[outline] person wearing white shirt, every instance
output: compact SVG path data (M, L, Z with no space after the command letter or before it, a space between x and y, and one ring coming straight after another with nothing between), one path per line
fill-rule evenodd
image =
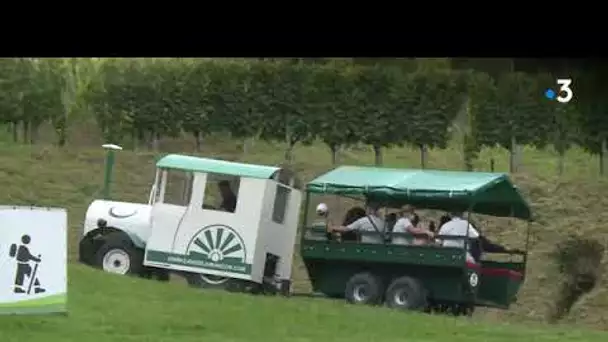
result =
M403 236L402 233L408 233L418 235L425 235L432 239L434 235L431 231L420 227L419 229L409 218L415 216L414 208L408 205L405 205L400 212L401 216L394 225L392 232L397 234L392 239L392 244L407 245L411 244L420 245L427 243L428 239L416 237Z
M478 239L480 236L479 232L467 220L463 219L463 214L458 212L451 214L451 220L442 225L438 233L439 236L446 236L463 237L459 239L444 239L441 246L450 247L465 248L465 240L467 236L467 230L468 232L468 238L473 239ZM475 262L475 260L470 253L470 243L467 252L467 261L471 262Z
M364 232L361 236L361 243L384 243L384 239L385 223L384 219L380 217L379 210L380 206L375 203L367 203L367 215L358 219L349 225L335 227L331 228L333 232L342 232L353 231Z

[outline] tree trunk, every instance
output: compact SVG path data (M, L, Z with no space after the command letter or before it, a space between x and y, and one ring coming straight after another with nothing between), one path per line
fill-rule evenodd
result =
M472 172L474 169L472 157L467 153L465 153L465 158L464 162L465 166L465 171Z
M139 145L140 140L139 139L139 134L137 130L133 130L131 134L131 138L133 146L133 150L136 151L138 151L140 146Z
M135 144L140 148L146 148L145 140L145 132L141 129L137 129L136 134Z
M293 159L293 150L295 146L295 143L288 142L288 145L284 153L284 161L289 162L291 162Z
M380 146L374 145L373 147L374 153L375 165L378 166L382 166L383 164L383 154L382 147Z
M515 153L511 147L509 150L509 172L513 173L514 171L515 166L514 155Z
M422 169L425 169L427 164L427 150L425 146L423 145L419 145L420 155L420 164Z
M63 147L67 144L67 141L69 126L70 121L69 112L65 111L63 118L63 122L61 132L60 134L59 145Z
M520 171L523 164L524 148L524 146L520 144L517 144L515 147L516 154L515 155L515 161L516 171Z
M29 127L29 143L33 145L37 143L39 139L39 130L40 124L36 122L32 123L31 123Z
M30 124L28 121L24 121L22 124L22 141L24 144L28 144L29 142L30 131L29 126L30 128Z
M151 135L151 139L150 143L151 149L152 151L156 152L159 150L160 134L161 133L152 132Z
M564 148L560 148L558 152L559 153L558 160L558 175L561 176L563 175L565 167L565 152L566 152Z
M557 171L559 176L562 176L565 170L565 155L569 147L568 143L568 139L567 132L562 125L561 127L560 125L556 141L554 143L555 148L558 154L558 160Z
M605 169L605 163L604 161L606 153L608 150L608 139L603 139L602 142L599 155L599 161L600 175L604 175Z
M66 145L67 141L67 135L64 129L62 129L58 134L58 145L59 147L63 147Z
M515 136L512 136L509 151L509 171L512 173L517 172L517 142Z
M55 127L57 134L58 141L57 142L59 147L63 147L66 145L67 139L67 121L68 115L67 113L63 113L63 117L59 118L59 122L55 122Z
M474 161L476 157L476 153L475 146L473 139L469 133L466 133L463 137L463 146L464 166L466 171L473 171L474 167Z
M146 138L143 130L139 128L138 127L135 131L135 135L133 141L133 146L134 146L139 149L144 148L145 150L146 146L146 142L145 144ZM142 144L143 142L143 146L142 148Z
M253 142L253 138L245 138L244 140L243 138L242 148L242 152L244 156L248 155L251 149Z
M193 133L195 140L195 150L196 152L200 152L202 145L202 136L201 132L197 131Z
M13 122L11 125L12 134L13 140L13 142L17 143L19 139L18 132L18 122Z
M330 146L331 154L331 159L332 165L336 165L338 161L337 158L338 150L338 146L336 145L332 145Z

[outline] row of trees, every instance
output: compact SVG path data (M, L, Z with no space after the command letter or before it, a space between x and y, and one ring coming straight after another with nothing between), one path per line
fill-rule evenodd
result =
M398 145L416 146L421 152L421 165L425 166L425 150L430 147L446 147L454 121L459 114L467 119L463 128L465 163L470 170L476 154L482 147L499 145L513 152L519 144L527 144L542 147L552 144L562 156L572 144L577 144L602 157L606 148L608 121L601 98L595 98L577 87L574 102L563 104L543 98L543 90L556 87L555 76L548 73L505 72L497 75L468 69L458 71L443 63L418 63L414 60L383 63L366 60L328 60L156 59L0 59L0 121L11 125L15 141L20 126L24 142L36 142L38 126L48 120L56 130L59 146L67 143L69 126L77 116L93 115L106 141L120 142L126 136L155 147L160 137L193 134L199 147L206 134L227 133L236 138L255 138L286 143L285 158L290 160L294 146L320 139L331 149L334 162L339 147L362 142L373 147L377 163L382 164L382 148Z

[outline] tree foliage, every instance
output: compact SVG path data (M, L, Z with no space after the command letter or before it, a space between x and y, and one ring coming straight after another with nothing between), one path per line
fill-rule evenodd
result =
M323 65L313 72L314 82L316 90L312 97L312 108L315 112L310 118L315 135L329 147L332 155L332 163L337 163L337 152L341 146L358 142L360 130L364 123L360 109L357 105L360 94L356 84L360 69L355 66L345 63L334 62Z
M356 80L356 85L358 90L355 96L356 106L355 110L361 115L359 131L360 131L360 141L373 147L375 155L375 161L376 165L382 165L382 148L389 147L401 143L406 136L405 125L395 120L395 110L391 96L398 81L396 74L378 65L361 68Z
M287 65L283 62L272 64L256 63L256 68L266 69L268 78L265 84L257 84L255 89L263 92L266 96L262 97L266 100L264 111L259 113L260 119L265 121L262 137L266 139L283 142L287 145L285 156L285 160L291 160L293 147L299 142L306 143L310 142L314 135L311 117L314 117L314 99L315 85L311 66L303 63L298 63Z
M407 116L405 131L406 135L406 142L419 148L421 153L421 167L426 167L425 154L426 148L445 148L448 142L449 128L462 104L463 98L459 88L458 80L448 72L442 70L438 71L418 72L406 77L408 95L404 102L409 104L405 106L410 112Z
M576 86L576 103L577 107L580 112L579 123L582 135L580 143L585 149L591 153L599 156L600 168L602 175L605 171L604 162L608 148L608 100L603 93L605 85L604 78L600 75L590 72L581 73L574 86Z
M600 78L584 70L574 81L575 98L568 106L542 97L543 90L555 86L555 76L535 69L516 73L518 62L509 59L495 60L399 59L390 61L367 59L183 59L87 59L83 58L53 59L17 59L0 59L0 122L11 126L16 141L19 128L26 143L35 142L39 126L47 122L55 128L58 145L67 144L71 122L92 116L105 140L120 143L131 141L155 148L160 138L185 133L194 136L199 149L206 135L220 133L240 139L260 138L285 145L285 159L291 159L294 146L317 139L328 145L335 163L340 148L362 143L373 147L377 164L382 164L382 148L398 145L410 145L420 148L423 168L427 148L445 148L450 138L451 128L459 110L466 107L467 115L464 143L467 168L472 169L472 160L482 147L498 145L511 150L517 145L528 144L538 146L553 145L562 157L572 144L579 144L603 158L608 142L608 121L605 114L608 104L598 91Z
M546 118L538 110L538 103L541 98L541 94L539 94L539 87L535 79L523 73L510 73L502 75L498 80L497 87L498 110L495 125L499 128L498 140L498 144L503 147L510 150L513 148L512 143L514 138L517 144L543 144L544 131L542 124Z
M17 132L17 125L24 121L23 106L23 99L24 93L27 87L26 61L22 59L1 58L0 63L0 122L7 124L11 124L13 128L13 137L15 141L18 139Z

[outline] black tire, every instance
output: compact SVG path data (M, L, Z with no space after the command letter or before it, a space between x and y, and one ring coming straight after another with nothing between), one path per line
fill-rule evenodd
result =
M324 295L328 298L333 299L340 299L340 300L344 299L344 295L343 293L337 294L335 294L331 293L333 294L328 294Z
M353 275L348 281L345 287L344 297L349 303L356 304L376 305L382 301L383 285L380 279L376 276L368 272L364 272Z
M152 267L144 267L140 275L142 278L151 279L163 282L169 281L170 279L170 273L168 270L160 268Z
M286 297L290 297L291 295L291 281L286 279L284 279L280 281L280 283L279 292L281 296Z
M198 288L211 289L228 289L235 285L235 282L230 278L211 275L206 274L190 273L186 273L185 277L187 281L190 286Z
M431 308L431 312L433 313L440 314L447 314L452 312L451 306L441 303L443 304L436 304Z
M144 268L143 263L144 251L135 246L125 233L113 232L103 237L102 244L95 254L94 262L94 266L99 268L107 272L128 275L141 275ZM124 261L128 259L128 266L124 266ZM110 264L113 259L114 261Z
M170 281L170 275L169 271L161 269L157 269L156 272L157 280L162 282L166 282Z
M407 310L422 311L427 309L428 305L426 292L421 282L413 278L407 276L403 276L393 280L386 291L385 298L386 305L390 308L402 310Z
M454 304L452 307L451 313L455 316L457 317L461 316L472 317L474 313L475 309L475 305L463 304Z

